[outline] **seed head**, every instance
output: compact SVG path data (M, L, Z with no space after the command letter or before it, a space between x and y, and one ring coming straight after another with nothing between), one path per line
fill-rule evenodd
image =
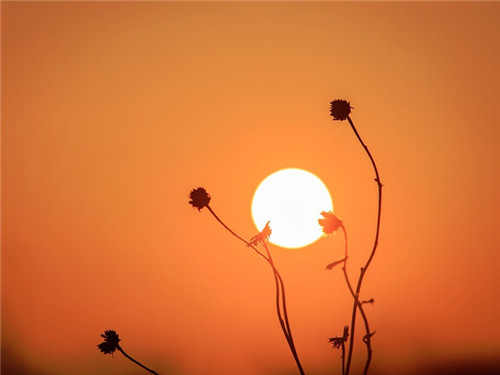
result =
M352 107L350 106L350 102L344 100L338 99L331 101L330 111L332 116L334 120L338 120L341 121L346 120L350 113Z
M207 192L204 188L200 187L197 188L192 190L189 196L191 200L189 202L194 208L198 208L198 210L200 210L208 205L211 199L210 195Z
M113 354L115 351L119 346L119 342L120 340L117 333L113 330L107 330L106 329L105 334L101 334L101 337L105 339L103 343L97 345L101 352L105 354Z

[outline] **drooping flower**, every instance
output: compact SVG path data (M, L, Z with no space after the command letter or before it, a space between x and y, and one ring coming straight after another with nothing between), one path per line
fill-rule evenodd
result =
M350 106L350 102L344 100L338 99L334 100L329 104L331 104L330 108L331 114L334 120L338 120L341 121L346 120L350 113L352 107Z
M105 354L113 354L115 351L119 346L119 342L120 340L117 333L113 330L106 330L105 333L100 335L105 339L102 343L97 345L100 350Z
M346 326L344 327L343 336L339 337L335 337L331 338L328 339L329 343L331 343L333 347L338 349L343 344L347 341L349 335L348 332L348 326Z
M252 245L256 246L259 242L262 244L266 244L270 235L271 235L272 231L272 230L269 225L270 221L268 221L262 231L250 239L250 245Z
M204 188L200 187L197 188L192 190L189 196L191 200L189 202L194 208L198 208L198 210L200 210L208 205L211 199L210 195L207 192Z
M323 217L323 219L318 219L318 222L321 227L322 225L322 229L325 234L330 234L337 230L342 224L342 221L335 216L331 211L327 212L324 211L320 213Z

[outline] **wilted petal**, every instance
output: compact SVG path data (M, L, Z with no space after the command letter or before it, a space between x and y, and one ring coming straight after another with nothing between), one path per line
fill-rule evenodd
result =
M268 221L262 231L250 239L250 245L252 245L256 246L259 242L263 244L267 243L268 239L272 232L272 230L269 225L271 221Z
M318 222L321 227L322 225L322 229L325 234L330 234L337 230L342 224L342 221L335 216L332 212L326 212L324 211L320 213L323 217L323 219L318 219Z
M97 345L100 350L105 354L113 354L115 350L119 347L119 342L120 340L118 334L113 330L106 330L104 334L101 334L101 337L104 338L104 342L100 344Z
M98 344L98 348L101 349L99 350L105 354L113 354L114 352L117 348L116 346L112 344L107 342L102 342L104 343Z

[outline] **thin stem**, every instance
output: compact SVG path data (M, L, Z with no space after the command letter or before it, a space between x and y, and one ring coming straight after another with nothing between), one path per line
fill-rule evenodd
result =
M286 298L284 282L281 276L277 270L272 259L271 254L267 246L267 244L263 244L264 248L265 248L268 255L268 261L272 268L274 272L275 276L279 281L281 287L282 303L283 309L283 313L288 334L287 339L290 349L298 367L300 374L305 374L303 369L296 350L289 322L286 304Z
M269 261L266 256L262 253L254 246L249 242L244 239L230 229L215 213L209 205L206 206L211 213L222 226L227 230L234 236L243 242L249 247L251 248L262 257L268 261Z
M130 356L118 345L117 348L124 356L144 369L152 373L152 374L159 375L157 372L148 368Z
M290 342L290 339L288 331L286 327L282 316L281 307L281 301L280 297L281 285L279 281L278 277L273 267L272 269L275 282L276 294L276 308L279 321L284 334L287 340L287 342ZM266 245L266 250L268 255L268 259L272 260L271 255Z
M345 344L343 341L341 345L342 351L342 375L345 375Z
M344 274L347 285L350 292L353 297L356 304L359 309L362 316L367 334L367 336L370 332L368 320L364 311L362 304L359 300L359 295L355 294L349 279L347 271L348 247L347 233L344 225L341 225L344 235L345 248L344 265L342 269ZM354 310L351 323L351 334L349 342L349 356L352 356L353 349L354 335L354 329L356 316L356 312ZM371 348L368 347L369 350L368 355L371 359Z
M269 258L258 250L253 244L247 241L230 229L215 213L208 204L207 207L210 212L220 224L234 236L251 248L268 262L272 268L275 276L275 280L278 293L278 289L281 289L281 298L283 307L284 321L281 317L281 311L278 303L277 307L279 320L286 339L301 375L305 374L297 354L291 333L286 306L286 300L284 284L283 280L273 263L270 253L266 245L264 246L268 254ZM277 299L279 299L278 294Z
M341 226L344 233L345 252L344 259L344 267L341 268L344 273L345 280L353 298L362 317L365 324L365 329L368 336L370 332L370 327L368 323L368 319L363 308L363 303L359 301L359 295L355 294L348 276L347 271L347 232L344 226L342 224ZM354 339L354 328L356 320L356 313L353 308L353 314L351 324L352 324L351 333L351 337L349 341L349 355L352 355ZM368 352L368 356L371 360L371 347L367 345Z
M378 188L378 206L376 230L373 247L370 255L365 265L361 270L361 271L356 288L355 294L358 298L359 296L363 280L367 270L371 263L377 249L380 230L381 213L382 203L382 185L376 164L370 152L357 131L350 117L348 115L347 119L358 140L364 149L372 164L376 176L375 178ZM356 312L358 307L359 302L357 298L353 305L353 309L351 327L351 342L347 361L346 374L347 375L349 374L350 364L352 357L352 341L354 336ZM372 356L371 341L372 332L367 331L364 340L363 340L367 346L368 355L363 374L367 375Z

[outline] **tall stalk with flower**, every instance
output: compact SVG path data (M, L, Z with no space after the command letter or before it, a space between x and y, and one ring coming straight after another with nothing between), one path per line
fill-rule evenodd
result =
M372 261L376 252L378 244L380 228L382 201L382 185L376 164L368 148L360 136L350 116L351 108L350 103L344 100L337 99L330 103L330 112L334 120L339 121L348 121L357 139L365 151L372 165L375 175L375 180L378 190L378 200L376 224L376 228L372 250L365 264L361 269L355 289L350 282L347 271L347 232L342 222L331 213L322 212L323 219L319 219L319 224L322 225L325 233L332 233L339 228L343 229L345 242L345 253L344 258L327 266L328 270L338 264L343 264L343 271L348 288L354 300L352 311L348 352L346 361L344 364L344 348L343 344L347 341L348 332L345 328L342 338L343 359L342 374L349 375L353 351L357 311L359 310L364 322L365 328L365 334L362 339L367 348L367 357L364 368L363 374L367 374L370 366L373 350L372 352L371 338L374 333L370 329L366 315L363 308L363 304L368 303L373 303L373 299L366 301L359 301L362 284L368 268ZM333 338L331 342L335 344L341 342L341 338Z
M254 236L248 241L237 234L224 223L213 210L209 204L211 200L210 196L204 188L199 187L192 190L189 196L190 200L189 203L200 211L206 207L209 211L220 224L235 237L244 243L248 247L252 249L268 263L272 269L275 283L276 298L275 299L276 309L280 325L298 369L301 375L304 375L304 371L296 350L293 338L287 311L285 287L284 282L274 263L271 253L268 246L268 239L272 232L268 221L260 233ZM265 253L258 248L259 245L264 249Z

